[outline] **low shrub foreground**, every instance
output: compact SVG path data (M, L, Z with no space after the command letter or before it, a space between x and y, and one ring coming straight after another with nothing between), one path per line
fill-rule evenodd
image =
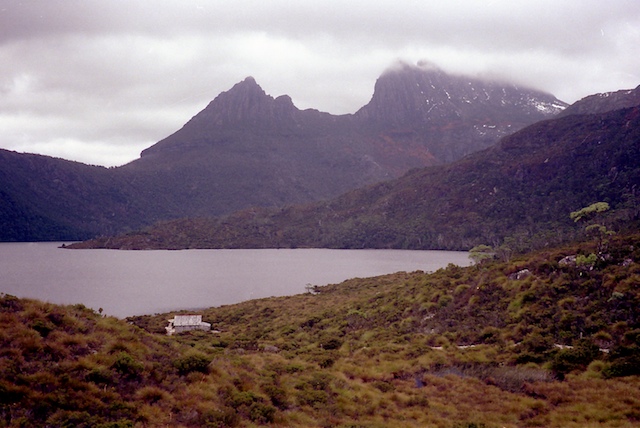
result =
M190 332L167 338L163 333L169 314L133 317L125 321L101 315L80 305L61 306L5 295L0 296L0 427L38 426L57 427L231 427L235 426L340 427L620 427L640 425L640 235L629 235L612 238L606 253L589 266L560 262L568 256L595 253L592 243L583 243L532 254L507 262L486 262L467 268L452 266L433 273L415 272L349 280L337 285L307 287L308 293L288 297L263 299L203 310L203 318L219 332Z

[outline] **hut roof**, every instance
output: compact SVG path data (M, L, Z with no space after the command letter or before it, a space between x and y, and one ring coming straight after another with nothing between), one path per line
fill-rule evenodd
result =
M175 315L173 322L174 326L187 326L200 325L202 321L202 315Z

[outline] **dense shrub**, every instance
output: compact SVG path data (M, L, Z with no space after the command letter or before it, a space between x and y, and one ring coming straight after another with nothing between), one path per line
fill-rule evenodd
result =
M249 410L249 419L254 422L261 424L265 424L274 422L274 417L277 410L272 406L268 405L261 402L255 402L250 405Z
M206 355L202 353L195 352L191 352L173 361L173 365L178 371L181 375L185 375L189 373L194 372L209 373L209 365L211 362L211 358Z
M234 427L239 425L241 419L238 414L233 408L225 407L221 409L208 410L201 415L200 422L200 426L209 427Z
M537 363L545 361L548 357L549 352L553 349L553 343L552 339L537 332L527 335L517 347L518 355L517 353L516 362L520 364L531 362L535 362Z
M616 377L640 375L640 347L636 345L629 346L620 346L613 349L610 354L609 359L611 361L610 365L603 370L603 375L606 377Z
M556 353L551 362L551 367L560 378L564 378L564 375L575 370L585 370L588 365L594 360L600 356L600 348L588 339L582 339L577 342L575 346L567 349L563 349Z
M261 388L271 401L271 403L279 409L284 410L289 406L286 390L279 386L272 384L266 384Z
M142 363L134 359L132 356L125 352L120 352L111 366L114 370L122 375L127 377L134 378L138 377L143 373L144 367Z
M342 345L342 341L336 338L331 338L321 343L322 348L326 350L332 350L339 349Z

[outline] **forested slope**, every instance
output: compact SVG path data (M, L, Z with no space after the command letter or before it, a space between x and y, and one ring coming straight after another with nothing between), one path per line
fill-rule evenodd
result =
M274 210L252 209L219 218L186 219L158 224L141 232L80 244L76 247L136 249L171 248L246 248L309 247L354 248L467 249L479 244L501 245L506 243L515 250L539 247L572 239L578 232L569 216L571 212L599 201L608 202L611 207L610 221L622 225L637 222L640 212L640 106L600 114L574 115L537 123L501 140L497 145L451 164L415 170L398 179L350 192L329 201Z

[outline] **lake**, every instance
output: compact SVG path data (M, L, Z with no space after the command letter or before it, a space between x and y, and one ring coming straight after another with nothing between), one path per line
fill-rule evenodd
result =
M135 315L161 313L179 309L193 309L224 305L257 298L305 293L306 284L325 285L357 277L368 277L403 271L434 271L451 263L463 266L471 264L467 252L435 251L295 249L144 251L95 250L67 250L58 248L62 243L0 243L0 292L8 294L62 304L81 303L96 310L103 308L105 314L121 317Z

